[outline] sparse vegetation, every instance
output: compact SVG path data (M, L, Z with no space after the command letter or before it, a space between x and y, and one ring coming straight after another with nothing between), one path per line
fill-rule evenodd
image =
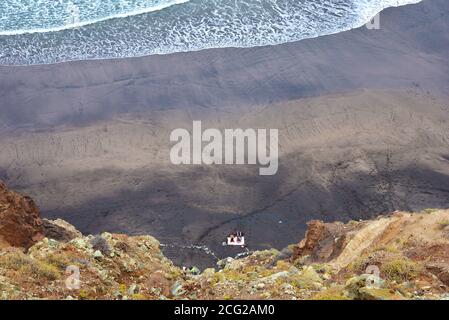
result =
M70 258L67 254L55 253L51 253L53 254L49 254L45 259L45 262L50 265L54 266L61 270L65 270L67 266L73 264Z
M48 280L55 280L59 278L61 274L60 270L55 266L40 260L33 259L20 252L13 252L0 256L0 266L9 269L17 271L22 274L26 274L31 275L38 278L44 278Z
M282 251L274 250L257 251L241 259L228 258L219 262L216 268L210 268L197 275L174 266L160 251L158 241L150 236L131 237L104 233L101 237L80 236L68 242L43 239L30 248L24 254L21 250L0 251L0 294L9 298L25 299L32 298L65 298L85 300L96 299L130 299L134 300L153 299L302 299L331 300L362 299L403 299L444 297L442 283L445 279L444 269L439 267L449 247L449 241L429 226L437 224L442 228L448 225L449 212L440 211L431 215L403 215L404 223L399 223L402 216L394 215L390 221L384 218L379 233L366 235L364 228L368 226L371 233L378 231L372 226L379 226L379 219L361 223L361 228L350 229L338 222L316 229L323 233L313 234L314 239L325 239L320 243L315 244L318 254L314 251L296 255L290 254L298 248L298 244ZM71 264L81 267L81 288L69 292L64 287L65 268ZM338 242L333 234L340 227L345 241ZM379 269L380 280L373 279L373 265ZM354 253L355 246L364 246L363 252ZM331 257L319 256L323 253L332 252ZM104 254L99 260L97 253L101 250ZM425 242L418 237L426 233ZM340 257L344 257L345 265L338 261ZM433 269L429 268L429 262L433 262Z
M397 283L401 283L405 281L409 281L416 278L421 270L421 267L416 263L407 258L403 257L402 258L398 258L388 261L382 264L381 269L381 275L387 279L391 281L396 281Z
M314 300L349 300L344 294L344 287L340 285L336 285L338 286L331 286L331 287L316 294L310 299Z
M421 269L418 264L404 256L397 247L386 246L388 247L379 247L352 262L347 268L352 272L361 274L365 273L368 266L374 265L379 267L381 273L380 276L386 280L393 281L400 283L414 279L419 273Z
M390 253L400 253L399 245L398 245L395 243L390 243L390 244L379 246L374 248L373 251L374 252L378 252L378 251L382 252L382 251Z

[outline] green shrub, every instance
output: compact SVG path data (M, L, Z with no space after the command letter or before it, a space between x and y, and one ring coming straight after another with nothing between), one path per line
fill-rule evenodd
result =
M29 257L22 253L16 252L4 255L0 257L0 266L9 269L14 270L20 273L24 274L28 274L33 276L37 278L44 278L50 280L55 280L59 278L61 274L59 270L56 266L50 264L44 261L36 260Z
M420 266L416 263L407 258L403 257L404 258L398 258L387 261L383 263L380 269L381 271L381 275L387 279L391 281L395 281L399 283L406 282L404 281L409 281L417 277L421 270Z

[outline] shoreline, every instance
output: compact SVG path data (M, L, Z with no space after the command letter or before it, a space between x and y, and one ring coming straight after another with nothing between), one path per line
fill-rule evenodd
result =
M78 108L83 108L83 117L97 120L108 119L113 113L206 107L211 110L238 110L263 105L332 93L346 92L361 88L384 89L408 89L417 86L441 96L449 95L449 59L446 54L449 50L444 31L448 24L443 15L449 11L447 2L439 0L425 0L417 4L384 10L381 30L369 30L362 28L287 44L266 47L210 49L194 52L109 60L91 60L19 67L9 66L0 66L0 94L3 98L3 120L6 125L30 125L37 128L81 120ZM104 98L111 91L114 99ZM428 40L427 33L433 33L432 41ZM8 88L22 88L21 92Z
M363 22L359 21L350 27L326 33L313 35L301 39L284 41L285 42L276 42L257 45L223 46L199 48L197 49L182 50L164 53L143 54L134 56L114 57L82 58L76 58L62 61L43 63L17 64L0 64L0 67L21 67L48 66L69 63L77 63L102 61L111 62L122 59L132 59L147 58L170 55L188 54L205 51L206 50L223 50L230 49L234 50L243 49L252 49L267 48L297 43L307 40L330 36L362 28L369 22L372 18L361 18L362 19L369 19ZM49 33L72 30L69 28L67 29L59 29L54 31L42 32L38 31L13 34L8 34L2 35L0 32L0 37L7 37L25 35L44 33ZM416 5L425 0L409 0L412 1L417 1L419 2L394 5L384 8L373 15L375 16L386 10ZM106 21L116 19L122 17L118 16L113 18L108 18L103 20L99 20L95 22L87 22L81 26L87 26ZM175 6L189 1L187 0L182 0L178 3L175 3L169 6ZM127 18L127 15L122 16Z

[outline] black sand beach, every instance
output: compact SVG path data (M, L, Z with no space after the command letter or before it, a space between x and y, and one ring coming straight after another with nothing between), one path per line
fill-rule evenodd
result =
M379 214L396 210L420 210L430 207L449 207L449 2L444 0L425 0L419 4L387 9L381 13L381 30L369 30L365 27L337 34L276 46L245 49L234 48L116 60L81 61L50 65L0 68L0 179L7 181L11 188L30 193L38 202L44 216L64 218L85 232L109 231L152 234L166 243L207 245L219 254L231 254L220 246L227 232L236 228L246 230L250 249L285 246L302 238L306 221L311 219L342 220L365 218L367 214ZM176 167L169 163L169 134L174 127L190 128L193 120L202 120L210 127L258 127L279 129L281 154L279 175L261 178L252 167L235 168L223 166ZM200 253L186 251L184 257L176 257L176 262L208 265L212 261Z
M87 61L28 67L0 67L0 91L2 98L2 126L27 125L39 127L82 122L97 119L107 119L118 113L154 110L194 108L224 110L285 101L324 94L348 91L360 88L410 88L418 86L437 94L449 95L448 74L448 59L449 45L447 29L448 21L448 1L436 0L426 0L419 4L385 10L381 15L381 30L369 30L364 27L346 32L277 46L245 49L222 49L129 59L94 61Z

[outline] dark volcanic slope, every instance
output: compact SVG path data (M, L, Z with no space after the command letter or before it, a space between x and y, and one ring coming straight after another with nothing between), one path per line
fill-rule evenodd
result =
M305 222L313 218L348 220L398 209L413 210L449 206L449 104L449 1L427 0L418 5L386 10L381 16L381 30L375 31L363 28L335 35L273 47L246 49L230 49L112 61L94 61L19 68L0 68L0 179L6 180L11 187L31 193L46 216L65 218L84 231L93 233L106 230L133 233L151 233L166 243L184 244L194 243L205 244L222 255L233 253L220 246L226 233L235 228L244 229L250 240L250 248L280 247L301 239ZM169 164L169 131L179 127L190 128L192 119L203 120L205 127L233 128L238 127L279 128L281 154L279 174L272 177L259 177L255 167L179 167ZM188 251L181 257L176 247L171 255L178 261L207 261L201 254Z
M93 233L106 230L129 233L152 233L164 243L189 244L205 244L220 254L230 254L220 246L227 233L236 228L246 230L251 248L280 247L300 239L306 223L309 219L342 220L357 219L398 209L418 211L427 207L449 207L449 105L447 100L436 99L431 95L413 90L403 91L363 90L357 92L292 101L235 115L202 116L204 127L258 127L279 128L281 157L278 175L268 177L258 176L257 167L233 166L175 166L170 164L168 139L171 129L178 127L191 128L191 115L186 111L153 112L122 117L81 128L74 128L52 132L28 133L0 138L0 166L10 184L38 199L44 215L54 218L62 216L85 232ZM176 247L173 256L179 261L179 251Z

